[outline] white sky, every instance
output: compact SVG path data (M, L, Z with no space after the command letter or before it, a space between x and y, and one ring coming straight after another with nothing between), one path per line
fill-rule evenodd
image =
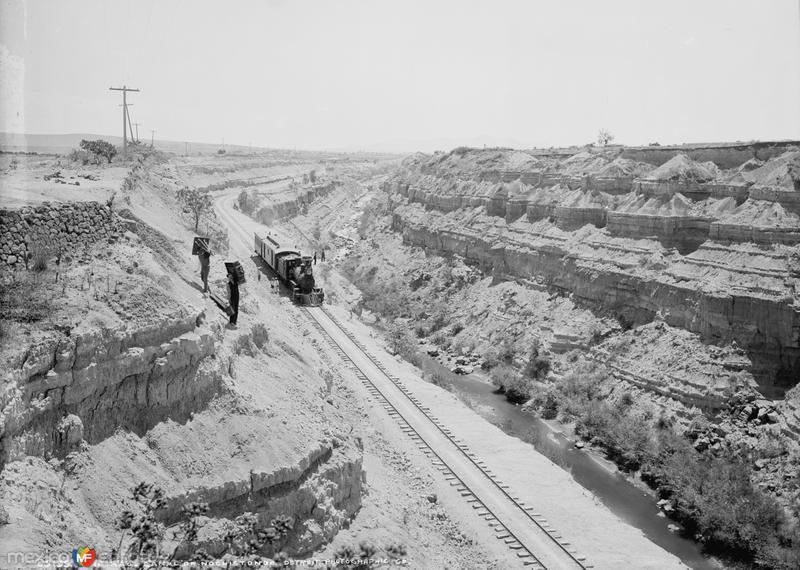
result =
M139 135L167 140L217 142L298 148L427 150L465 144L508 144L516 146L584 144L595 139L599 128L608 128L620 143L633 144L800 138L800 0L535 1L531 0L307 0L212 1L196 0L0 0L0 131L58 134L74 132L120 135L121 95L107 88L126 84L143 90L130 96L132 120L142 123Z

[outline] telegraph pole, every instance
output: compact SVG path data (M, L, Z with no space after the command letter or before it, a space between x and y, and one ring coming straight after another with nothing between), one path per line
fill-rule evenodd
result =
M134 125L136 128L136 142L139 143L138 126L140 126L140 123L134 123Z
M154 148L154 136L155 130L151 130L151 148Z
M129 108L135 105L131 104L124 103L126 104L118 105L118 106L123 108L123 112L126 116L127 120L127 132L130 136L130 140L134 142L133 127L133 123L130 116Z
M130 106L133 106L133 104L126 104L125 106L127 118L129 134L130 134L130 139L132 143L135 139L134 140L133 130L133 124L128 110Z
M126 98L127 92L137 92L141 91L137 88L128 88L124 84L122 88L116 88L112 87L108 90L121 91L123 92L123 154L125 154L127 150L127 114L127 102Z

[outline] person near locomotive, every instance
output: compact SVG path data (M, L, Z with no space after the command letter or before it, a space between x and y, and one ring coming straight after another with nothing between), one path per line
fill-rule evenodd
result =
M209 250L205 250L198 256L199 262L200 260L201 271L200 273L203 284L203 292L205 293L209 291L208 286L208 279L210 271L210 256L211 254Z
M236 325L237 323L239 308L239 284L234 274L228 274L229 301L231 309L230 322L231 325Z

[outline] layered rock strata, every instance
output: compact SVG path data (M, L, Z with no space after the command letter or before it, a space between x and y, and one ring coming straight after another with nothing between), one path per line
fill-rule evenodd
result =
M198 315L183 309L148 326L134 329L96 329L48 334L19 357L3 375L3 390L0 394L0 468L7 462L27 456L63 455L74 449L75 439L96 443L111 435L119 427L141 434L164 418L182 419L186 417L210 399L218 388L218 376L212 366L202 366L207 358L215 353L213 334L207 327L197 325Z
M258 209L253 215L255 219L266 225L270 225L277 220L284 219L294 216L303 211L311 202L328 194L334 190L337 185L333 182L321 184L316 184L310 187L304 189L297 195L290 199L281 201L272 202Z
M754 374L766 385L795 385L800 355L800 309L796 294L800 272L800 221L796 207L800 152L791 150L761 165L741 165L737 173L723 172L714 164L699 164L680 154L659 166L627 163L613 152L581 153L559 163L552 160L545 165L555 183L525 184L522 174L512 182L486 182L481 169L504 171L503 164L518 159L518 151L460 151L445 155L409 158L385 187L395 198L393 225L408 243L463 256L492 272L525 279L537 279L601 312L613 313L629 324L643 324L660 315L668 325L699 334L708 342L724 345L733 341L748 352ZM619 184L603 182L604 188L616 188L613 194L593 186L593 172L619 173ZM543 161L533 156L526 164L538 170ZM584 176L580 186L573 188L576 176ZM630 172L639 176L630 183ZM628 193L618 191L630 185Z

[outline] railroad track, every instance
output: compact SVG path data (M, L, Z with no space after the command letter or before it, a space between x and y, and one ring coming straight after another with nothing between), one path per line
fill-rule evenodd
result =
M300 309L333 349L354 372L375 399L397 423L463 498L493 530L495 537L514 552L524 566L533 569L589 569L594 567L532 507L520 500L465 443L461 441L395 376L345 327L325 307L311 308ZM244 247L249 250L249 231L224 207L233 197L220 197L216 202L217 211Z
M553 570L563 568L589 569L593 566L533 508L520 500L465 443L461 441L395 376L345 327L325 307L305 308L301 310L334 350L354 372L375 399L397 423L449 482L473 508L478 516L484 519L493 530L497 539L503 541L517 556L525 567Z

